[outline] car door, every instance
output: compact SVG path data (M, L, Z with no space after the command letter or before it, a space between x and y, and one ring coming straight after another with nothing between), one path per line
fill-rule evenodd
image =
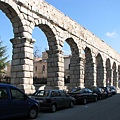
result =
M51 91L51 97L52 103L56 103L58 108L62 107L62 103L63 105L62 100L62 99L59 91Z
M8 116L13 114L13 110L11 108L9 96L8 91L9 90L5 87L0 87L0 119L1 119Z
M93 93L93 91L89 89L87 89L89 98L89 101L94 101L95 99L95 93Z
M22 92L19 90L15 88L10 88L11 98L10 104L12 108L14 114L19 115L23 115L27 114L29 108L29 104L30 104L28 100L26 95Z
M64 91L60 91L61 99L62 107L64 107L68 106L69 102L70 104L70 99L69 99Z

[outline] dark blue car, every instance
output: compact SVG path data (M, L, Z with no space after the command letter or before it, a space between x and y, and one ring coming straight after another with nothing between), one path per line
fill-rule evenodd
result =
M38 114L39 109L38 106L38 102L28 97L26 94L16 87L12 85L8 84L4 84L0 83L0 120L3 119L14 117L27 116L32 119L36 118Z

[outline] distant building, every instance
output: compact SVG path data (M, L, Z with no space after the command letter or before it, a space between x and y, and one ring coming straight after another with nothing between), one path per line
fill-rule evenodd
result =
M33 64L34 65L33 72L33 76L34 78L38 78L42 79L47 78L47 60L48 56L46 52L43 52L42 54L42 58L35 58Z
M11 64L10 64L6 66L5 70L5 74L7 77L11 77Z
M36 79L38 84L40 81L37 80L45 80L47 79L47 62L48 56L47 52L43 52L42 54L42 58L35 58L34 60L34 64L33 62L34 66L34 70L32 71L34 71L33 75L34 77L34 81L36 81ZM72 56L66 56L68 55L64 56L64 74L65 82L67 82L67 84L70 80L70 74L69 76L70 72L69 74L70 66L70 57Z
M67 55L65 56L64 57L64 75L65 83L69 83L70 81L70 57L72 56L68 55L70 56Z

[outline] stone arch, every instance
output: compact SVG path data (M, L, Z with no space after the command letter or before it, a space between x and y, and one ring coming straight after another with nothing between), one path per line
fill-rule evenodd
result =
M85 72L84 83L85 87L92 87L94 84L94 71L93 60L91 50L90 48L86 47L84 51L85 51Z
M98 87L103 86L104 86L103 79L104 81L104 72L103 61L102 57L100 53L98 53L98 55L96 57L96 73L97 71L96 78L96 84Z
M118 86L120 89L120 65L118 65Z
M17 29L21 28L22 29L23 28L23 24L21 20L20 13L18 9L19 8L17 8L15 3L11 1L10 2L8 1L10 3L8 3L5 1L0 1L0 9L1 9L3 13L5 13L7 17L8 17L12 24L13 28L14 37L20 37L21 35L21 33L17 31L20 31Z
M57 32L51 24L47 22L46 24L44 23L45 24L41 23L37 23L39 24L35 26L37 26L43 31L47 38L49 49L50 50L46 50L47 54L48 54L47 65L47 89L50 89L52 86L52 89L63 89L64 85L64 68L63 70L64 66L63 59L62 44L61 46L59 36L56 35L58 34L53 32Z
M0 9L1 9L3 13L5 13L7 17L8 17L12 24L14 36L14 38L10 40L12 44L13 48L12 60L11 65L11 84L13 84L20 88L22 90L27 93L33 93L34 89L33 82L33 68L32 70L33 63L32 46L34 41L32 39L26 38L25 37L29 34L25 35L24 22L22 14L19 10L20 10L17 4L13 1L5 1L7 0L0 2ZM29 33L29 31L25 32L28 33Z
M55 35L53 31L50 27L49 25L45 24L40 24L38 25L37 25L44 33L46 36L48 42L49 48L49 50L53 50L57 49L57 45L56 47L57 44L57 41L55 37ZM53 46L54 46L54 47L53 48Z
M117 87L117 72L116 69L117 71L116 64L115 62L114 62L112 67L113 73L113 86Z
M55 64L52 64L58 61L54 61L55 57L56 56L58 55L55 55L59 53L56 53L60 51L57 51L57 42L55 41L57 41L55 37L55 34L54 34L52 29L51 29L49 25L41 23L36 24L38 25L34 25L37 27L42 30L42 31L45 35L46 36L49 48L49 50L46 50L47 54L48 54L47 63L47 76L48 80L47 78L47 84L50 84L52 86L53 79L56 79L54 77L56 76L51 76L52 72L56 71L54 70L55 66ZM56 67L59 67L57 65L56 63Z
M111 65L109 57L106 61L106 86L107 86L111 85Z
M71 53L73 57L74 56L75 58L75 56L79 56L79 49L77 44L74 40L73 38L67 38L65 41L68 43L71 49Z
M66 41L69 45L71 50L70 65L70 86L71 88L76 87L81 87L81 81L82 83L80 76L81 78L81 73L80 73L82 70L83 65L81 65L82 58L80 58L80 56L79 49L77 44L73 38L67 38Z

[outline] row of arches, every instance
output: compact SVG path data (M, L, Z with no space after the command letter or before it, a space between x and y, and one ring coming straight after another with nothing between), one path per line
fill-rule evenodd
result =
M120 72L119 65L118 67L114 61L113 64L111 60L110 62L110 58L106 58L108 59L102 57L100 53L97 54L97 56L95 56L95 63L93 60L92 54L90 48L86 47L85 50L85 80L84 78L85 82L85 86L89 86L90 84L90 86L95 85L100 87L101 86L108 86L113 85L117 87L118 87L117 85L119 78L119 70ZM89 82L86 81L89 80ZM94 80L95 78L95 82ZM95 83L97 84L94 84Z
M12 23L14 38L9 41L11 41L13 50L12 55L12 64L11 73L12 81L11 83L16 85L25 91L29 93L30 92L34 89L33 86L33 58L34 60L33 51L35 41L32 37L32 33L35 27L39 27L37 28L42 31L46 37L47 43L48 43L47 47L50 48L47 50L48 56L47 64L48 62L47 71L48 71L47 78L48 76L47 83L48 89L53 88L61 89L65 89L64 78L64 54L63 50L62 50L65 43L66 42L70 48L71 52L70 65L70 85L66 87L71 88L76 86L85 87L89 87L94 85L98 86L113 85L117 87L117 83L120 69L117 61L105 53L99 50L94 50L93 45L87 44L85 40L81 39L81 36L78 36L71 34L54 23L50 20L46 19L38 14L32 13L32 10L29 10L25 8L23 9L24 6L19 8L19 4L17 4L13 1L9 3L5 3L5 1L0 1L0 8L6 15L11 22ZM30 13L34 14L34 16L30 16L29 12ZM39 45L42 43L40 42L37 44ZM15 5L16 7L12 7L12 5L14 6ZM23 11L27 11L27 13L26 12ZM5 7L2 6L7 6Z

